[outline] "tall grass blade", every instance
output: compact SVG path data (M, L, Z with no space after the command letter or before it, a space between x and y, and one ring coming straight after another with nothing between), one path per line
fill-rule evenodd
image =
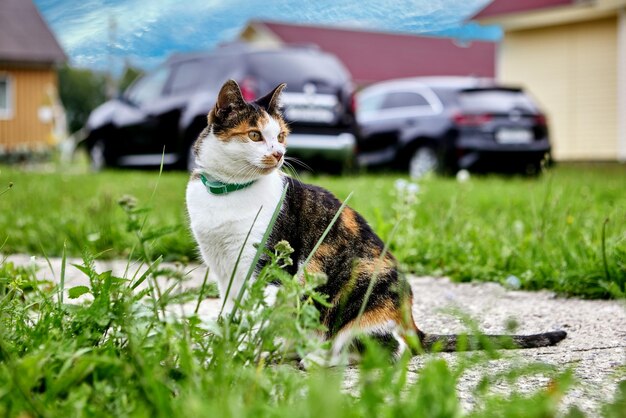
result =
M194 314L197 315L202 300L204 295L204 293L208 279L209 275L209 268L207 268L205 273L198 297L196 305L194 310ZM220 314L221 316L221 312L220 310Z
M7 187L6 189L1 192L0 191L0 196L4 195L6 193L12 189L13 185L13 184L14 183L10 182Z
M65 281L66 271L66 263L67 259L66 248L66 241L64 241L61 262L60 283L59 287L60 291L59 298L59 307L63 306L64 296Z
M40 248L42 252L42 254L45 260L52 275L53 279L56 279L56 275L55 275L53 267L49 258L43 246L40 241Z
M159 265L161 262L163 258L163 256L161 255L153 262L139 278L135 283L131 284L131 290L134 290L144 282L148 277L155 269L155 267Z
M609 270L606 252L606 231L607 225L609 221L609 218L606 218L603 224L602 230L601 241L601 245L603 262L605 273L606 278L609 283L611 282L611 276Z

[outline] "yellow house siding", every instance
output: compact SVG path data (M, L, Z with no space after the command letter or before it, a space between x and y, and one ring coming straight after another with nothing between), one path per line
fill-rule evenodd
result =
M259 46L266 47L278 47L284 44L282 40L262 23L253 22L248 24L239 35L239 39L249 43L253 43Z
M55 90L57 86L56 73L51 69L20 69L12 67L4 67L0 65L0 74L8 74L11 80L12 98L12 117L5 119L0 119L0 151L8 152L26 150L35 150L50 147L52 139L52 122L45 123L40 121L38 113L41 107L51 105L50 98L50 92Z
M626 6L618 12L618 27L617 31L618 43L618 71L618 93L618 106L617 110L618 120L618 160L622 162L626 162Z
M617 17L611 17L592 21L534 29L507 32L499 51L498 76L501 81L524 85L536 98L548 114L554 150L554 157L558 160L616 160L617 153Z

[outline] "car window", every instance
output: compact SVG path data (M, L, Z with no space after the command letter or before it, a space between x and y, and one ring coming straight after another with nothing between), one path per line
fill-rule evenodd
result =
M385 94L375 94L370 96L361 97L358 102L357 109L358 112L361 113L373 112L379 110L382 103L385 98Z
M169 87L169 94L177 94L186 92L201 84L203 74L203 70L206 66L202 60L194 60L190 61L184 62L176 66Z
M223 58L211 57L186 61L176 65L171 81L168 87L168 93L174 95L189 92L199 87L210 86L218 86L226 80L229 67Z
M289 88L298 88L302 84L308 81L328 81L343 84L349 80L349 74L340 62L332 56L315 51L303 50L267 52L250 55L250 68L262 79L273 85L286 82Z
M478 90L470 90L459 93L459 103L462 109L466 111L475 113L486 112L508 112L513 109L532 112L536 111L536 107L528 95L521 91L517 90L495 89L482 89Z
M167 67L162 67L153 72L143 77L131 86L126 96L129 101L139 106L152 101L161 96L164 90L164 87L170 73L170 69Z
M429 106L428 102L421 94L414 92L392 92L387 94L384 100L381 104L380 109L386 109L422 106Z

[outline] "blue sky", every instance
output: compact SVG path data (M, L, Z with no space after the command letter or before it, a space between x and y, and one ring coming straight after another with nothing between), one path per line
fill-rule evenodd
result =
M465 24L464 20L486 5L489 0L300 0L55 0L34 0L44 18L49 24L69 56L72 65L97 69L107 69L109 65L109 51L115 72L119 71L127 59L132 65L147 69L153 68L174 52L210 49L220 42L231 40L239 33L249 19L264 19L295 23L333 25L391 32L452 36L459 38L497 40L502 35L498 27L481 27L474 23ZM109 23L113 17L116 23L115 42L109 43Z

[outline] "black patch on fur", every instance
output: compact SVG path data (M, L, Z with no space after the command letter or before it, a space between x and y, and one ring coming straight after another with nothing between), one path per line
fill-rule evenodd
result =
M274 117L281 117L280 113L279 104L279 99L281 91L286 87L286 83L282 83L275 88L271 92L264 96L256 100L254 103L266 110L268 113Z
M556 345L568 335L565 331L560 330L543 333L530 335L491 335L477 336L473 335L465 336L465 346L460 348L459 344L461 337L458 335L447 335L427 334L421 339L423 348L429 351L433 349L437 349L443 352L453 352L458 351L462 348L466 350L477 350L486 348L486 344L497 349L519 349L544 347Z
M393 335L389 333L379 334L374 333L366 337L366 338L375 343L389 353L391 358L395 353L397 353L400 347L397 339ZM367 347L367 345L362 337L358 337L353 340L352 344L352 348L359 353L364 353Z

